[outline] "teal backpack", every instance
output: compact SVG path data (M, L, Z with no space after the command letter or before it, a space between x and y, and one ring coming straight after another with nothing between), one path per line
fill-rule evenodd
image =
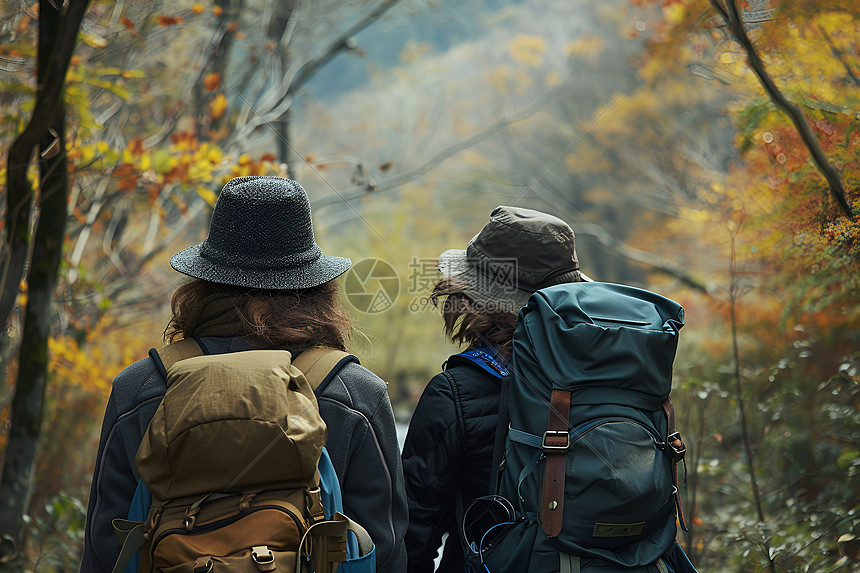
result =
M461 534L468 569L475 573L536 572L544 573L589 571L635 573L696 571L675 541L676 521L686 530L678 487L677 463L683 459L685 447L676 428L670 395L672 368L684 315L681 305L656 294L624 285L587 282L558 285L536 292L520 313L514 337L510 373L503 381L490 495L475 500L462 509Z

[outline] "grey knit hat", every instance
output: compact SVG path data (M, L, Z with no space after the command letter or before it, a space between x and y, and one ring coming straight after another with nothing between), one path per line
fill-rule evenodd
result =
M303 289L318 286L339 276L349 269L351 262L348 258L325 256L315 242L309 201L306 192L296 181L267 175L232 178L223 188L214 208L208 237L200 244L183 250L172 257L170 263L175 270L193 277L215 283L258 289Z
M453 279L464 287L464 292L487 312L518 312L536 290L557 284L592 280L579 270L579 264L575 248L574 232L567 223L554 216L534 210L499 205L491 214L489 222L468 244L465 250L459 249L448 250L440 255L437 268L445 278Z

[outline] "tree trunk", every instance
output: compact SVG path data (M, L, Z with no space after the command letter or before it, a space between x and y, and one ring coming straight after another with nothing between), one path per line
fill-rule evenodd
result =
M24 317L18 361L18 374L11 406L9 438L0 481L0 563L16 569L22 568L23 560L18 550L21 546L23 518L28 508L42 418L48 361L47 341L50 334L52 298L57 281L64 237L69 180L65 148L64 111L62 103L63 83L88 0L71 0L65 13L46 2L40 3L38 58L38 84L41 88L32 120L15 143L19 145L17 162L13 163L11 149L9 167L9 197L30 197L26 211L29 219L29 204L36 195L39 199L36 228L32 248L32 258L28 279L28 299ZM28 145L35 136L40 150L40 191L34 194L25 176L34 145ZM23 271L29 246L25 250L21 267ZM40 115L40 109L49 115Z
M38 85L34 110L29 123L10 146L7 161L7 189L3 253L5 259L0 266L0 332L6 332L26 266L30 237L29 227L33 197L33 192L26 174L34 151L46 132L62 99L65 79L80 25L90 0L70 0L65 13L58 11L50 1L40 5L39 40ZM51 30L51 36L42 30Z

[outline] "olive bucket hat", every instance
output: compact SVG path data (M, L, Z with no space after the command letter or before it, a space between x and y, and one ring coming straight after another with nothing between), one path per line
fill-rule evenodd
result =
M210 282L256 289L278 290L311 288L327 282L346 272L352 263L349 259L324 255L315 241L309 200L305 191L298 183L289 179L269 176L249 176L232 179L224 186L214 208L208 236L201 244L182 250L171 258L170 265L181 273Z
M464 292L487 312L518 312L535 291L552 285L571 282L592 281L579 268L573 231L569 225L555 216L529 209L501 206L492 211L489 222L468 244L466 249L447 250L439 256L437 267L445 279L452 279L462 287Z

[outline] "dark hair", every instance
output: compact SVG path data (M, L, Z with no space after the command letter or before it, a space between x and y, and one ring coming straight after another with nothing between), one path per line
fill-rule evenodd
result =
M345 351L352 325L352 319L341 302L338 284L334 279L313 288L293 290L262 290L218 284L202 280L195 280L177 288L172 297L171 306L173 316L165 331L165 338L172 343L175 339L193 336L191 330L196 322L190 319L199 314L207 298L220 294L233 303L241 332L235 334L246 336L262 347L285 349L298 352L317 346L328 346Z
M444 334L455 344L473 346L489 345L497 347L499 355L506 360L511 357L513 333L516 327L518 313L509 311L489 312L474 302L464 291L464 286L452 279L441 279L434 287L431 294L431 301L438 307L438 298L442 296L446 297L441 308Z

